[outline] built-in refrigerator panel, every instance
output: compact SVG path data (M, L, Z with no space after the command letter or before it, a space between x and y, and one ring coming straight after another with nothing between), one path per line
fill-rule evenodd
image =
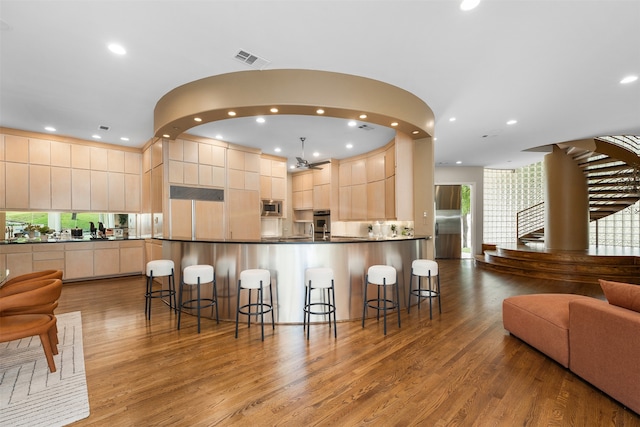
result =
M461 259L461 232L462 228L461 213L461 185L436 185L435 190L435 205L436 209L435 228L435 258Z

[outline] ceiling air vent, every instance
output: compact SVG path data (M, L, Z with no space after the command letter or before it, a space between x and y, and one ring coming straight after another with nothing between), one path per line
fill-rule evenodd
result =
M108 131L110 128L109 126L101 125L99 127L100 130Z
M374 128L372 126L365 124L363 124L357 127L360 129L365 130L370 131L368 130L373 130Z
M251 67L261 70L265 68L266 66L270 64L270 61L259 57L244 50L239 50L237 54L235 55L235 59L240 61Z

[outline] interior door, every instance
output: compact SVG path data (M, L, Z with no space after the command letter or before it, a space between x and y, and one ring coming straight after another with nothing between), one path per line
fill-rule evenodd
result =
M461 213L461 185L435 185L436 222L435 227L435 258L444 258L457 259L461 258L461 226L462 222Z

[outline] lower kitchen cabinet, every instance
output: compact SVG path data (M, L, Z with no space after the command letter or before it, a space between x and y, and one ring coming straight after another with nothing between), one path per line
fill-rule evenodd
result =
M0 267L9 269L11 277L36 271L55 269L64 271L63 280L80 280L131 274L143 274L145 265L144 240L118 240L116 241L88 241L0 245Z

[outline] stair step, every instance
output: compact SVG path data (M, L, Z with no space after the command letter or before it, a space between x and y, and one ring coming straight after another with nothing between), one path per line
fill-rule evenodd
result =
M484 255L475 256L476 266L494 271L543 279L588 283L598 283L598 279L603 279L640 284L640 257L628 256L596 256L573 252L563 252L533 251L528 248L524 250L498 248L494 250L485 251Z

